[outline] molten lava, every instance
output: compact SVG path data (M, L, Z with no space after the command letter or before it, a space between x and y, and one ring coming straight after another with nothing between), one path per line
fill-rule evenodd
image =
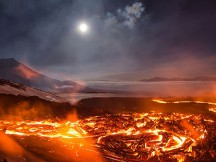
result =
M52 139L59 139L62 141L71 141L70 146L71 149L85 150L89 150L98 155L98 150L107 160L124 161L144 161L142 160L155 161L169 160L178 161L187 161L184 159L194 159L199 158L205 153L201 153L207 148L202 147L209 135L215 136L216 130L211 131L210 128L215 125L215 121L207 117L203 117L202 115L186 114L174 113L158 113L152 112L150 113L144 113L140 114L136 113L132 114L114 114L99 116L94 116L81 120L75 122L67 121L62 122L49 120L43 121L6 121L4 120L0 121L0 130L4 131L5 134L16 137L18 136L24 139L28 137L32 137L40 139L46 139L48 143ZM211 152L212 159L216 157L216 152ZM76 151L76 156L82 156L81 152ZM83 140L89 141L87 145Z

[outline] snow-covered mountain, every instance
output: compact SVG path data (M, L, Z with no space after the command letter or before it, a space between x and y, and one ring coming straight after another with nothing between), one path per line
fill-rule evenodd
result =
M61 103L65 103L68 101L55 95L51 93L50 93L37 89L14 82L13 82L6 80L0 79L0 94L4 94L19 95L27 97L30 97L34 96L44 100L54 102Z
M56 79L51 78L35 71L31 69L25 65L19 62L12 58L7 58L9 59L0 59L0 79L10 80L11 81L20 83L29 86L45 90L45 91L60 92L82 92L91 91L91 89L85 86L75 83L77 82L69 81L60 81Z

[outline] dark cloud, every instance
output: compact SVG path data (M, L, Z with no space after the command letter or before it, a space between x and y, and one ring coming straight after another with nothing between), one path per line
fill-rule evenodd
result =
M13 57L19 60L25 60L31 65L40 70L44 70L48 73L55 73L56 77L58 73L85 78L92 78L104 75L117 74L124 73L150 76L159 75L191 75L199 70L200 75L205 74L207 70L210 74L214 75L214 64L211 60L215 59L216 45L215 46L216 24L216 2L213 0L163 0L146 0L134 1L126 0L122 1L112 0L93 0L89 1L79 0L39 0L35 1L31 0L27 1L23 0L10 0L6 1L0 1L0 53L1 57ZM86 21L90 26L90 32L85 35L81 35L77 30L77 24L81 21ZM184 66L181 71L175 66Z

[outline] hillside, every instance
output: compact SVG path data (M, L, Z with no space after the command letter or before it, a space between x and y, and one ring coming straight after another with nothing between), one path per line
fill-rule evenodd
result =
M42 99L48 101L59 103L64 103L68 101L55 95L51 93L50 93L37 89L17 83L6 80L1 79L0 82L0 94L10 94L15 96L22 95L20 96L31 97L37 97Z
M65 118L72 110L72 106L68 101L53 94L27 86L17 83L6 80L1 79L0 82L0 119L33 119L58 117L59 118Z
M25 65L19 62L12 58L7 58L9 59L0 59L0 79L10 80L11 81L20 83L33 87L41 89L48 91L64 93L65 92L76 92L91 91L91 89L85 86L77 84L76 82L70 81L62 81L55 79L49 77L33 70Z

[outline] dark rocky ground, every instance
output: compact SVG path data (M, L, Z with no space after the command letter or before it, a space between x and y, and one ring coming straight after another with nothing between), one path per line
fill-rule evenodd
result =
M208 108L213 106L206 103L197 103L193 102L189 103L177 103L179 104L171 103L163 104L152 101L152 98L143 98L121 97L100 98L96 98L82 99L77 103L73 105L69 103L60 103L52 102L41 99L37 97L26 97L18 95L18 96L7 94L0 94L0 118L4 119L10 116L15 116L23 118L32 119L30 120L41 118L65 118L69 114L75 110L79 118L98 115L102 115L111 113L127 113L136 112L138 113L154 111L157 112L172 112L202 114L209 113ZM166 99L167 101L178 100L186 100L186 99L179 99ZM193 100L195 99L187 98L189 100Z

